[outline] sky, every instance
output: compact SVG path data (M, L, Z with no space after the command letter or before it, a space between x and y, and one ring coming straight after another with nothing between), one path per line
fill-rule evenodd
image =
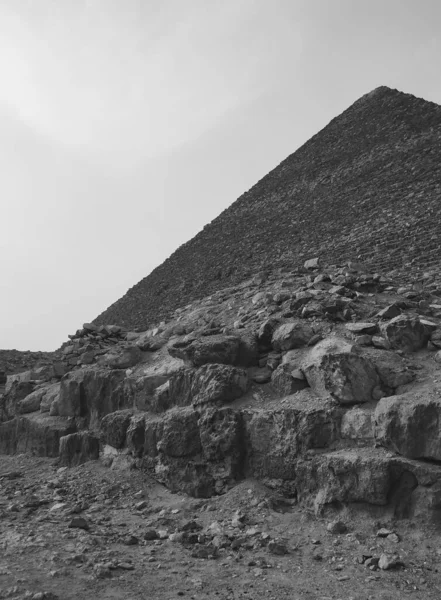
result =
M85 322L92 320L162 262L293 151L364 94L383 84L441 104L441 2L434 0L0 0L0 349L54 350Z

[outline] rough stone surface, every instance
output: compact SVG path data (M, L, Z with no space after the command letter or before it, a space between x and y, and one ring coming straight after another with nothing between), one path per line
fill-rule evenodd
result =
M439 394L439 389L426 388L421 391L408 393L401 396L395 396L384 398L377 405L375 412L375 436L377 443L406 457L424 459L441 460L441 398Z
M82 431L77 433L73 433L66 436L61 437L59 443L59 464L72 467L82 464L90 460L95 460L99 458L99 442L98 438L92 435L87 431Z
M318 343L304 360L302 367L309 385L319 395L323 397L332 397L341 404L348 404L368 402L374 399L375 394L379 389L379 378L374 365L370 360L353 351L353 347L344 340L336 338L330 338Z
M413 352L425 347L430 337L430 333L421 322L419 318L411 317L407 315L400 315L390 321L382 326L382 331L385 337L393 348L400 349L409 352Z
M273 348L277 351L286 351L307 345L307 344L314 334L313 329L308 325L301 322L289 323L279 326L274 332L272 339Z

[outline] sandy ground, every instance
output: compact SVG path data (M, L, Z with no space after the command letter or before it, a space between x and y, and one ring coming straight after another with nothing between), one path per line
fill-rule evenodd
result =
M190 599L307 600L394 600L409 596L416 599L441 598L441 535L435 524L385 520L369 511L349 509L319 519L306 509L286 503L256 482L245 481L222 497L200 500L169 492L144 473L134 470L111 470L98 461L70 469L59 469L55 460L22 456L0 456L0 598L79 599L170 600L181 597ZM398 566L387 571L362 564L364 558L372 556L374 564L382 554L398 557ZM343 534L330 533L326 526L335 518L342 520L349 529ZM376 536L381 526L395 533L387 538Z

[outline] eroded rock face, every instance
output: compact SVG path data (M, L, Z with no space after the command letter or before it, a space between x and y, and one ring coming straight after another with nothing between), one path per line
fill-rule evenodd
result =
M99 457L99 442L98 438L94 436L87 431L83 431L74 433L61 437L59 443L59 464L72 467L82 464L90 460L97 460Z
M142 350L136 345L130 345L116 352L110 352L101 359L101 364L105 365L112 369L128 369L138 364L142 357Z
M318 343L305 358L302 365L302 369L311 388L320 396L326 398L331 397L342 405L367 402L378 399L381 395L379 376L372 362L354 351L354 347L343 339L335 338L328 338Z
M275 330L272 339L273 348L277 351L286 351L304 346L305 346L314 335L314 331L308 324L300 322L295 322L291 323L287 323L280 326Z
M169 411L164 419L161 438L157 445L159 450L166 455L175 458L180 458L193 456L201 451L201 443L198 425L198 418L193 408L189 407L183 408L175 408Z
M421 322L419 318L406 315L401 315L396 317L381 327L384 336L393 348L402 350L406 352L414 352L426 347L430 337L430 333L426 327Z
M91 369L80 369L65 375L61 381L58 411L60 416L86 417L90 427L98 427L100 419L105 415L121 409L131 407L132 398L125 395L122 383L125 377L125 373L119 370Z
M66 419L56 417L52 417L46 414L36 413L21 416L0 425L0 451L7 454L22 453L29 453L37 456L46 457L54 457L58 456L59 450L59 442L60 438L76 431L75 424Z
M291 364L287 363L278 366L276 370L272 373L271 380L273 386L281 396L286 396L297 392L310 386L309 385L303 373L298 369L294 369Z
M291 403L283 409L245 411L244 416L244 424L247 437L248 459L247 469L251 475L259 479L270 479L295 480L298 458L308 450L328 447L337 439L339 430L339 416L332 404L308 398Z
M34 391L30 394L18 402L16 408L17 414L23 414L35 412L40 410L40 405L43 397L44 397L46 390L45 388L41 388Z
M410 392L403 395L384 398L378 403L375 412L375 438L377 443L408 458L441 460L441 398L438 391L428 389L418 392Z

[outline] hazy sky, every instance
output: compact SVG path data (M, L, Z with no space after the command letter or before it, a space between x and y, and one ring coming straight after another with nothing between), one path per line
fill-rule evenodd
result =
M269 171L359 97L377 86L386 85L441 104L441 1L431 0L0 0L0 195L2 228L0 238L0 348L54 350L85 321L92 320Z

